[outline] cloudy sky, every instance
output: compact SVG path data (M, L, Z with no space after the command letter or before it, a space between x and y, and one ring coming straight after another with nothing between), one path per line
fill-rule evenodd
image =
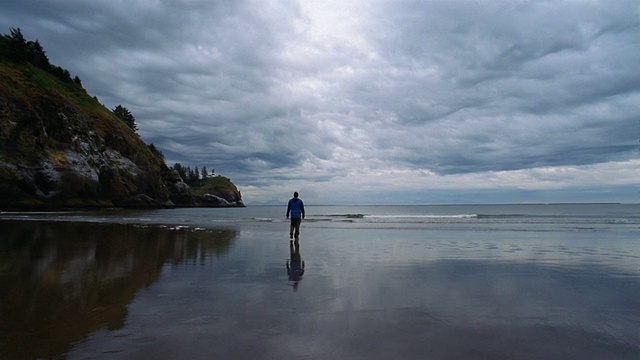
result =
M640 201L640 56L639 3L635 0L529 0L355 1L333 0L4 0L0 6L0 28L5 35L12 28L20 28L27 39L39 39L51 62L80 77L86 90L110 109L121 103L135 115L141 137L163 151L168 163L211 168L236 182L246 203L287 200L296 189L309 204L392 204Z

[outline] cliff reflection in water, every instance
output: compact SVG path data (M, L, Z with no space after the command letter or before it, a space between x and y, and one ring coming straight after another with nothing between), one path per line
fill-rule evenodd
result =
M27 358L50 357L65 353L75 343L101 328L118 329L124 325L127 314L127 307L139 290L150 285L158 279L164 264L198 264L226 253L232 245L237 232L230 230L198 231L185 229L173 230L156 227L137 227L132 225L18 221L1 221L2 237L0 241L0 334L0 352L3 358Z

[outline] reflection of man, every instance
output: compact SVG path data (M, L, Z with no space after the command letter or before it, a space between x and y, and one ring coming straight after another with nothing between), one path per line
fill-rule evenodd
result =
M294 244L293 240L290 244L290 260L287 260L286 263L287 273L289 277L289 281L294 281L293 290L297 291L298 284L302 277L304 273L305 263L301 259L299 242L296 240Z
M299 196L298 192L294 192L293 198L289 200L286 215L287 219L291 215L290 232L290 239L293 239L295 230L295 239L298 240L299 238L301 221L305 218L305 212L304 205L302 200L297 197Z

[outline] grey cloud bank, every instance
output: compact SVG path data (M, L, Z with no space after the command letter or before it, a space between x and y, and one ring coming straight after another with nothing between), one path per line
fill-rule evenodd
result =
M140 136L163 151L169 163L206 167L231 178L239 187L247 203L287 199L297 189L307 203L402 203L639 201L639 136L640 50L637 1L382 1L378 2L298 1L60 1L54 2L9 0L0 5L0 25L7 34L10 28L20 27L27 38L40 40L52 62L80 76L89 93L96 96L111 109L120 103L131 110L138 122Z

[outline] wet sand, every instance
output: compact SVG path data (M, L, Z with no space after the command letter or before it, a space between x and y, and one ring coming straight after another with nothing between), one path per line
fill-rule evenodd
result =
M640 355L640 267L627 253L637 245L591 235L456 232L304 227L298 247L289 242L286 231L273 224L203 230L162 228L155 226L17 221L0 221L4 237L0 244L0 358L139 359L284 358L339 359L638 359ZM291 274L294 267L299 268L304 260L304 273Z

